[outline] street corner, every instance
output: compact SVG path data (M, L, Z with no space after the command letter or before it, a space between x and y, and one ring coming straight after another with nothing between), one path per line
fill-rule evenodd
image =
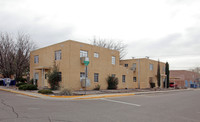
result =
M1 91L11 92L12 93L19 94L31 97L38 98L40 97L29 93L18 91L17 91L10 89L0 88Z

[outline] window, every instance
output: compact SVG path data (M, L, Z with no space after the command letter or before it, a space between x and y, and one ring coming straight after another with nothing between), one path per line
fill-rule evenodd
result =
M153 70L153 64L148 65L150 66L150 70Z
M163 74L165 71L165 66L163 66Z
M122 75L122 82L125 82L125 75Z
M58 72L59 77L59 81L62 81L62 73L60 72Z
M37 55L38 56L34 56L34 62L35 64L39 63L39 56Z
M112 56L112 64L115 65L115 56Z
M61 60L61 50L57 51L55 51L55 60Z
M136 68L136 63L133 63L133 68Z
M111 77L115 77L117 75L113 74L112 73Z
M34 73L34 78L35 80L39 80L39 73Z
M85 72L80 72L80 79L86 78L85 77Z
M33 84L36 85L37 85L37 81L39 80L39 73L34 73L34 79Z
M133 77L133 82L136 82L137 78L135 77Z
M131 70L136 71L136 63L133 63L131 69Z
M98 58L99 56L99 54L95 52L94 55L95 58Z
M128 64L124 64L125 67L128 67Z
M48 76L46 75L48 74L45 74L45 78L46 80Z
M80 50L80 57L88 57L88 52L86 51Z
M99 74L98 73L94 73L94 82L98 82L99 80Z

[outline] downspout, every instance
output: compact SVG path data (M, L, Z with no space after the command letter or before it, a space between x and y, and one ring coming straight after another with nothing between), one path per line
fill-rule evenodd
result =
M140 59L138 59L138 89L140 89Z

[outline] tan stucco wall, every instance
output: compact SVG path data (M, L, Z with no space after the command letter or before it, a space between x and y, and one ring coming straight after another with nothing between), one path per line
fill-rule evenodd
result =
M131 68L133 63L136 63L136 69L133 73L133 76L136 77L137 81L138 87L140 86L140 88L149 88L150 86L149 81L149 77L152 77L153 79L153 81L155 84L157 88L157 76L156 78L157 73L158 61L153 60L146 58L142 58L140 59L136 59L122 60L120 61L120 65L123 65L128 64L128 67L126 68L130 69ZM160 72L162 75L161 82L161 86L163 85L163 81L165 72L165 63L161 62L160 63ZM153 64L153 70L150 70L150 64ZM138 83L139 80L139 85Z
M119 65L119 52L117 51L107 49L83 43L72 41L67 41L47 47L36 50L31 52L30 73L31 78L33 78L34 71L39 73L39 77L38 86L42 88L42 74L41 70L33 70L37 67L45 66L48 67L52 66L54 61L58 64L59 68L59 69L62 73L62 78L61 87L66 88L77 90L81 89L80 74L80 72L84 72L85 71L85 67L84 65L80 63L80 50L88 51L88 56L90 60L90 64L88 66L88 78L89 78L91 82L91 86L86 89L93 89L97 84L101 85L101 89L105 89L107 88L107 84L106 79L108 75L115 74L119 79L119 83L118 87L119 89L128 88L136 88L137 84L133 81L133 75L132 71L124 67ZM58 61L54 60L54 53L57 49L62 51L62 59ZM94 73L99 73L99 82L94 82ZM34 64L34 57L35 55L39 55L39 62L38 64ZM115 65L111 64L111 59L112 55L116 57L116 63ZM122 84L122 75L126 75L126 82ZM94 56L94 52L100 53L99 54L99 58L95 58Z

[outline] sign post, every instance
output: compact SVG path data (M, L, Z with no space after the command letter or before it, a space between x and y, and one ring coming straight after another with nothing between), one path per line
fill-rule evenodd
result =
M87 80L88 68L87 67L89 63L89 58L87 57L85 57L84 63L86 67L85 68L85 96L86 94L86 90L87 84Z

